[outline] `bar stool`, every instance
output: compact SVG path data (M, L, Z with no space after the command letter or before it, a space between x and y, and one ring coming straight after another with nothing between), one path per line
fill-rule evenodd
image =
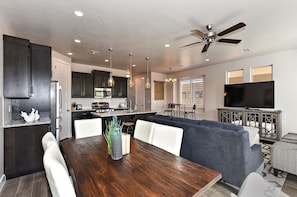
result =
M133 135L134 131L134 127L135 123L133 122L125 122L123 123L123 127L122 131L129 134Z

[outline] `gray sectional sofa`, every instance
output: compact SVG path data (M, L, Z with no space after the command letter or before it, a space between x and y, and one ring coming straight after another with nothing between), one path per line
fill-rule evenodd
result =
M146 118L147 121L183 128L183 136L180 154L180 156L197 163L218 171L222 174L222 180L234 186L240 187L247 175L252 172L263 170L263 158L261 150L261 145L257 144L250 146L249 137L248 132L244 130L242 126L235 125L213 121L205 120L195 120L159 115L155 115Z

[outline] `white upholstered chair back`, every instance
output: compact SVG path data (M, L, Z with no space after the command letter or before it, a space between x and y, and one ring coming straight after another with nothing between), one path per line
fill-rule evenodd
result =
M100 118L95 118L93 119L86 119L76 120L74 121L75 137L77 139L82 138L95 136L102 135L102 119Z
M62 197L66 196L68 197L72 197L76 196L74 188L71 180L69 176L68 170L63 157L57 144L51 144L46 150L44 154L43 161L47 179L49 184L50 189L53 197Z
M134 133L134 138L151 144L152 142L152 137L153 127L152 127L154 123L152 122L141 120L137 120L136 123Z
M47 148L53 143L58 144L58 143L54 136L51 132L47 132L47 134L46 132L42 138L42 146L44 151L46 151Z
M289 197L289 196L282 192L281 189L276 187L271 183L267 181L259 174L255 172L251 172L246 178L241 186L240 190L238 194L238 197L250 197L254 196L261 197L273 196L282 197Z
M164 125L158 124L154 124L153 128L152 143L154 145L171 153L178 156L180 155L180 151L183 134L183 129L171 126Z

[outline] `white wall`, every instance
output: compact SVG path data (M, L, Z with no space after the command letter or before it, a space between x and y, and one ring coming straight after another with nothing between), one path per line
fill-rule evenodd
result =
M176 73L174 73L174 77L181 78L191 76L196 76L205 75L205 113L197 115L199 119L206 119L217 120L217 108L224 107L224 99L223 97L226 72L231 70L244 69L244 81L249 82L250 71L251 67L256 67L260 66L273 65L273 79L275 82L275 110L282 110L282 127L283 135L289 132L297 133L297 129L295 123L296 119L295 116L297 108L296 106L297 96L297 88L295 88L295 84L297 84L297 49L294 50L284 51L245 59L218 64L212 66L194 69ZM178 85L176 91L179 95Z

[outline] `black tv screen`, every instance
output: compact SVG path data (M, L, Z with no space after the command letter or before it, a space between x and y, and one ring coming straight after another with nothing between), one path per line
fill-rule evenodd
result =
M227 107L234 107L257 108L274 108L274 81L268 81L266 82L249 83L235 84L229 84L224 86L224 106Z

